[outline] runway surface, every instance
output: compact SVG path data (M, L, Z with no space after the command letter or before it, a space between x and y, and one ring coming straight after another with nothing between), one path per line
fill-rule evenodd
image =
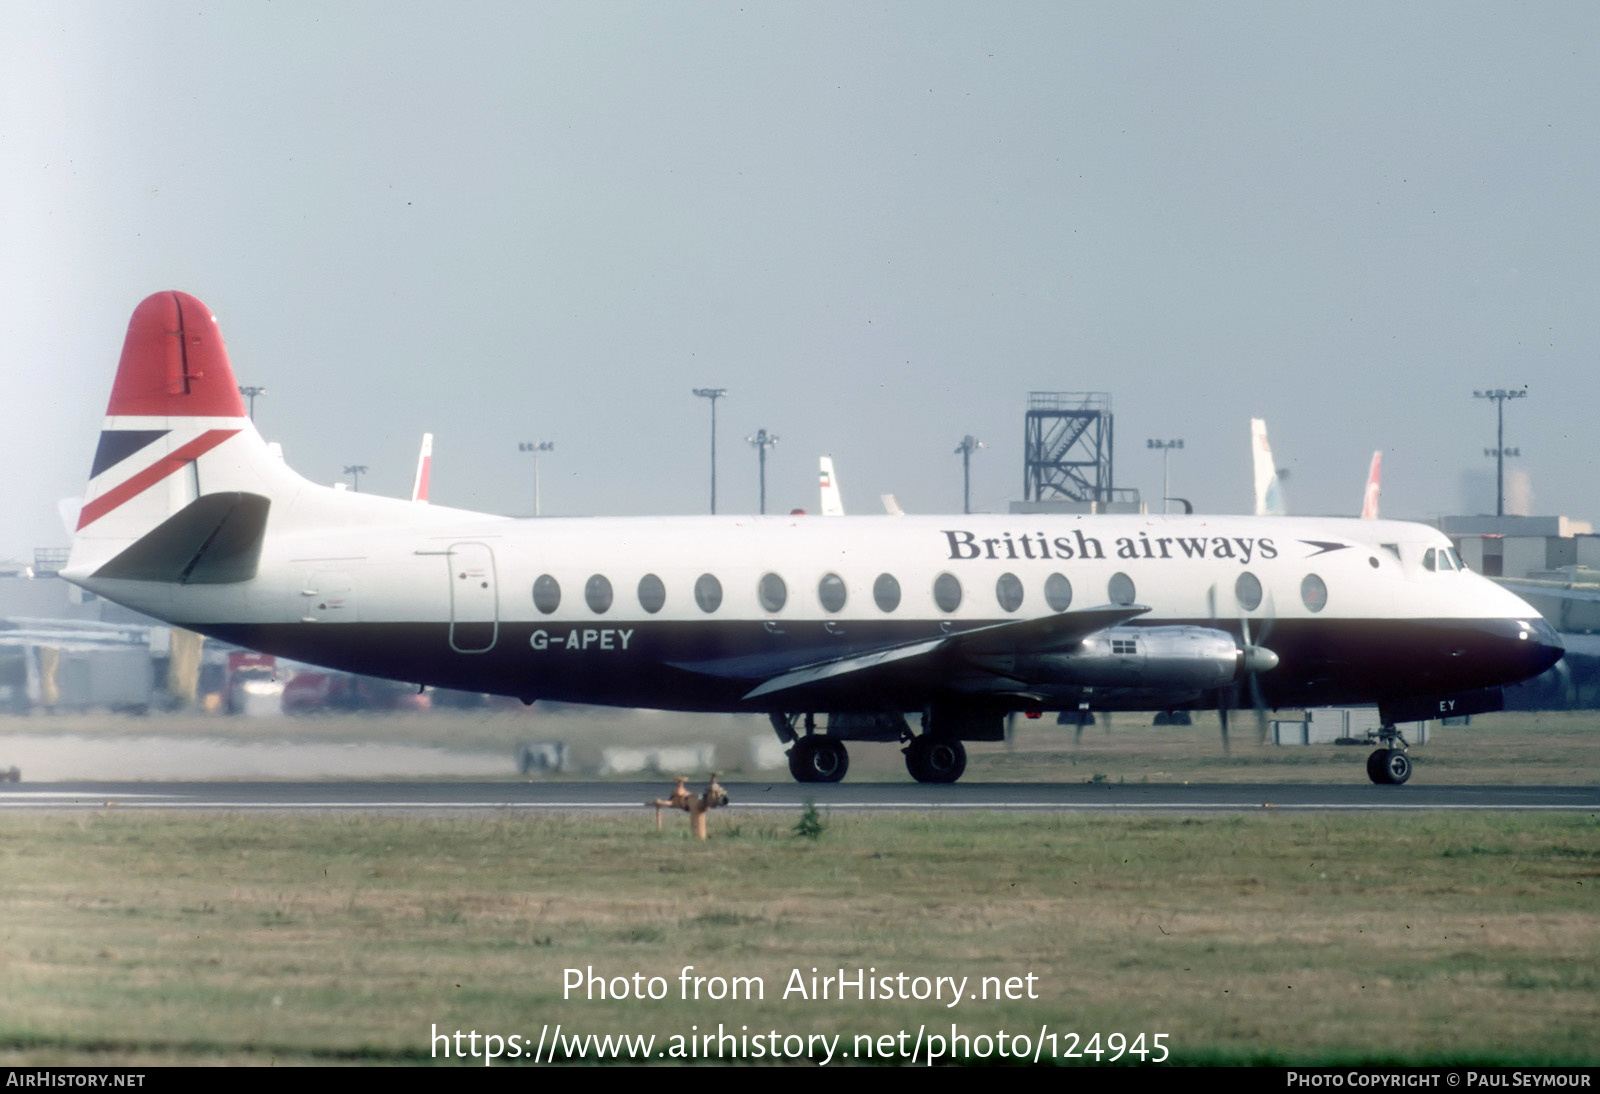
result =
M926 811L1009 810L1051 812L1107 811L1200 812L1264 810L1325 811L1483 810L1600 811L1600 786L1408 786L1276 784L1031 784L965 783L943 786L897 783L798 784L786 781L725 783L731 810L794 811L810 798L823 809L865 811ZM0 785L0 810L136 810L462 812L494 810L592 812L639 810L645 801L668 795L672 783L662 779L638 782L288 782L68 782Z

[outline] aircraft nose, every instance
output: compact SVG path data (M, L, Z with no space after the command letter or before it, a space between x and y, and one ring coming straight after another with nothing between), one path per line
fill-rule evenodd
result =
M1528 645L1525 655L1531 669L1531 675L1536 675L1549 669L1564 656L1565 647L1557 631L1544 618L1537 617L1533 619L1519 621L1521 632L1519 638Z

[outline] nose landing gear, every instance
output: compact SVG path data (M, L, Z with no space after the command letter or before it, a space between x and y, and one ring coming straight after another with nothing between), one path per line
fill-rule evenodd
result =
M1386 724L1380 728L1376 736L1384 745L1371 753L1365 762L1369 780L1378 785L1402 785L1411 777L1412 765L1406 750L1408 746L1404 738L1393 724Z

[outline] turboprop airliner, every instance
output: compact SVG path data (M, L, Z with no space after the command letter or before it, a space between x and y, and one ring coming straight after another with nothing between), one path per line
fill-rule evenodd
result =
M319 486L294 473L266 447L245 412L214 315L192 295L162 291L133 312L65 576L97 594L206 635L296 660L423 685L581 703L766 714L789 749L790 770L799 781L835 781L846 774L848 740L899 742L916 780L953 783L966 769L965 741L1003 740L1005 715L1014 711L1142 710L1378 704L1383 724L1367 768L1375 783L1404 783L1412 767L1398 722L1498 708L1499 686L1537 675L1563 654L1556 633L1520 598L1456 564L1448 539L1429 527L1386 521L1233 517L1076 516L738 517L512 519Z

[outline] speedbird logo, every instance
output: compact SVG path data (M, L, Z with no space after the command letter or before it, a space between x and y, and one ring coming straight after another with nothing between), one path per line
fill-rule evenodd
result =
M1153 559L1232 559L1243 565L1255 560L1278 558L1278 548L1269 537L1154 537L1142 532L1135 537L1118 537L1111 542L1110 555L1101 540L1077 530L1070 536L1047 537L1043 532L1013 534L1007 531L997 536L980 538L970 531L945 529L949 560L1103 560L1109 557L1126 560Z

